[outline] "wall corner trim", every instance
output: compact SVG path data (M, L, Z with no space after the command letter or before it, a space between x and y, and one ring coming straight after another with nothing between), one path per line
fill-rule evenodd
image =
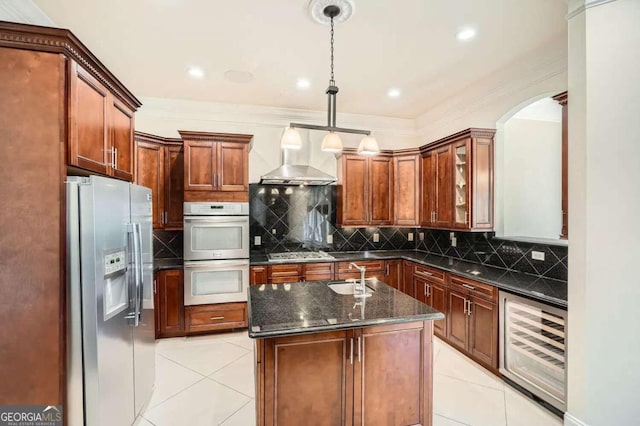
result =
M583 0L584 4L579 5L568 12L566 19L569 20L578 15L582 13L588 9L616 1L617 0Z
M590 426L580 420L569 413L565 411L564 420L564 425L567 426Z

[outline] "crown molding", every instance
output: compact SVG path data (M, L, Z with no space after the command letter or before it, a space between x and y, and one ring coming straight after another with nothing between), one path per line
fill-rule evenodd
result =
M178 130L179 135L180 134L183 141L193 141L216 142L227 142L244 143L248 144L252 142L253 138L253 135L247 134L238 134L222 133L208 132L192 131Z
M158 144L169 145L183 145L183 140L179 138L171 138L160 136L138 131L135 131L134 136L136 142L145 142Z
M570 1L569 6L569 11L566 17L567 20L569 20L591 8L599 6L616 1L617 0L577 0L575 1Z
M31 0L4 0L0 2L0 21L4 21L45 26L54 27L56 26L52 20Z

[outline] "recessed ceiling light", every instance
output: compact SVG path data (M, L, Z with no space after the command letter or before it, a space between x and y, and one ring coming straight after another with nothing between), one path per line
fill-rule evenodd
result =
M396 98L400 96L401 93L399 89L395 88L391 88L388 92L388 96L392 98Z
M201 79L204 77L204 71L202 68L196 67L191 67L188 69L188 73L192 78Z
M476 30L472 28L464 28L457 32L457 39L460 41L467 41L473 39L476 35Z
M229 70L224 73L225 79L231 82L241 84L245 84L249 83L254 80L254 75L248 71L234 70Z
M299 78L297 81L296 86L300 89L306 89L310 87L310 82L308 79L304 78Z

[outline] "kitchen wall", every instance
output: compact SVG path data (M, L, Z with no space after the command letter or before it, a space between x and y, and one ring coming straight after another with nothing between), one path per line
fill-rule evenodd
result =
M298 187L250 184L251 229L251 252L256 253L309 250L342 251L386 250L420 250L477 263L549 278L567 280L567 247L518 242L494 238L493 233L474 233L456 232L457 247L451 247L450 232L446 231L412 228L398 228L392 227L336 228L336 205L337 187L333 185L327 186ZM545 253L545 261L532 260L530 253L535 250ZM327 235L333 235L333 244L327 243ZM255 245L255 237L260 237L261 245ZM379 233L379 242L374 242L375 233ZM413 241L409 240L409 234L413 234ZM419 239L422 232L424 239Z

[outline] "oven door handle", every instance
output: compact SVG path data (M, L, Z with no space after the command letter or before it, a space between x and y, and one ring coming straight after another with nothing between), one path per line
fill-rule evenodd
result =
M202 269L219 269L233 267L249 267L249 262L247 261L242 262L232 261L198 261L194 262L184 262L184 268L195 269L201 270Z
M185 216L183 220L187 223L189 222L204 223L239 223L243 224L245 223L249 223L249 216L228 217L204 216L193 217Z

